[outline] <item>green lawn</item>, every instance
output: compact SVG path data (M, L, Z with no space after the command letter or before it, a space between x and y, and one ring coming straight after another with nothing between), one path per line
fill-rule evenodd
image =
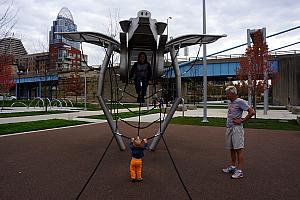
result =
M66 113L75 112L73 111L65 111L55 110L51 110L46 112L45 111L41 111L25 112L8 113L0 113L0 118L16 117L27 116L43 115L56 114Z
M284 130L291 130L300 131L300 125L298 124L297 124L296 120L287 120L267 119L252 119L245 123L244 126L246 128L263 129ZM203 118L197 117L176 117L171 120L172 125L173 124L191 125L206 126L210 126L225 127L226 122L226 118L208 118L209 122L207 123L201 122Z
M220 105L215 104L217 105L212 104L208 104L207 107L211 109L227 109L228 107L228 105L227 105L223 104L225 105L219 104ZM286 108L282 107L269 107L268 110L287 110ZM261 107L257 107L257 110L262 110L265 108ZM197 105L197 108L203 108L203 105Z
M4 135L9 134L23 132L39 130L62 127L84 124L85 124L89 122L76 121L72 120L54 119L50 119L52 120L46 120L27 122L12 123L6 124L0 124L0 135Z
M87 110L92 111L102 110L101 106L97 104L95 104L87 103L86 108L87 106ZM119 104L114 104L112 107L111 104L109 103L107 103L108 108L113 107L113 108L118 109L116 108L120 109L124 109L124 107ZM84 103L74 103L74 107L78 107L84 109L85 106ZM124 105L128 108L135 108L139 106L138 104L126 104Z
M24 105L20 103L15 103L17 100L6 101L8 100L4 101L5 102L1 101L0 100L0 104L1 108L3 104L4 107L11 107L11 106L14 102L15 104L14 105L13 107L25 107ZM31 101L27 100L19 100L17 101L20 102L21 102L27 105L29 105ZM31 106L34 106L35 105L37 101L36 101L32 103ZM41 102L40 105L42 104Z
M135 113L130 112L126 112L118 113L119 117L123 119L127 118L134 117L138 116L138 111L133 112ZM158 109L154 109L150 111L149 112L144 110L141 111L141 115L145 115L158 113L161 111ZM106 116L104 115L95 115L91 116L86 116L81 118L101 119L106 119ZM114 114L113 117L113 119L116 119L117 114Z

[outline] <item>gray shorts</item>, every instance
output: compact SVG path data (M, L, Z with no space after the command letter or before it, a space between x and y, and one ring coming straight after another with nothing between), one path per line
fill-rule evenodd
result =
M244 148L244 130L243 126L234 126L230 128L228 128L226 129L225 138L225 144L226 148L231 149L240 149Z

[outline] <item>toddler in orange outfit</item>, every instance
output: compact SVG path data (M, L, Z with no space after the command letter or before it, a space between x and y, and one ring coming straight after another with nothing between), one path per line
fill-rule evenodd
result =
M143 180L142 177L142 157L144 157L144 153L143 153L145 149L148 149L147 139L145 139L141 140L138 136L136 138L132 138L130 143L129 146L131 150L131 154L132 158L130 164L130 173L131 181L133 182L137 181L139 182Z

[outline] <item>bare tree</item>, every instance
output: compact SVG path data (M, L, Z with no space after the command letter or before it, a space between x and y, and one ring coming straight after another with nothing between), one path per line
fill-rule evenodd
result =
M0 2L0 13L3 13L1 14L0 15L0 38L4 38L10 35L12 31L13 28L17 22L16 18L18 11L15 11L13 8L13 1L5 0Z
M120 17L119 12L120 14L120 9L116 9L113 11L112 12L109 8L108 20L106 26L107 27L106 34L117 40L119 40L119 36L120 30L121 30L119 25ZM112 58L112 63L116 62L119 58L118 54L113 53Z
M106 25L107 29L107 31L106 29L107 35L108 35L116 39L120 38L119 37L120 28L119 23L120 18L119 13L119 9L115 9L113 13L110 9L109 12L107 26Z

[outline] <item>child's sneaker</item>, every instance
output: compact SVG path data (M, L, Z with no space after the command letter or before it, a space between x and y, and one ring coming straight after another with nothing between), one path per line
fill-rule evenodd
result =
M130 181L132 182L136 182L136 179L132 179L131 177Z
M242 170L235 170L235 173L231 176L234 180L235 179L243 178L243 174Z
M224 169L221 170L225 173L233 173L231 174L235 173L236 169L236 167L234 166L229 166L228 168Z
M138 178L137 180L138 182L142 182L143 180L143 178Z

